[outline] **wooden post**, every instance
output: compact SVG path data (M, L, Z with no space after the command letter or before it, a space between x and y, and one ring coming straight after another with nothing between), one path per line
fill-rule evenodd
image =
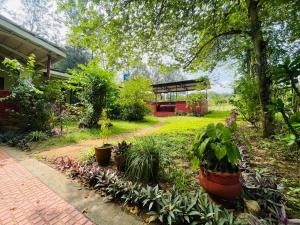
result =
M47 80L50 80L51 75L50 70L51 72L51 55L48 55L47 66L47 72L46 76Z

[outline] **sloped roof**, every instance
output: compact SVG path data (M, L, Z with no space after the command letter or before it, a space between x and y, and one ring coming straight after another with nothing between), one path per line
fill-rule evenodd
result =
M67 56L66 55L65 50L60 47L32 33L13 22L6 18L0 15L0 56L5 57L14 58L22 62L26 62L28 56L33 53L36 57L36 64L38 68L45 68L49 54L51 57L52 64Z
M203 78L191 80L187 80L174 82L165 83L155 84L152 85L153 89L153 92L156 94L164 93L177 92L192 91L201 89L203 90L208 89L210 88L210 84L208 79L203 77Z

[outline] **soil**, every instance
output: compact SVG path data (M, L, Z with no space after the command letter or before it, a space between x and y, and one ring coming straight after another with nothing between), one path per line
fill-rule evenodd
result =
M103 139L93 139L91 140L87 140L74 144L63 147L53 148L47 149L46 151L42 150L40 150L40 152L35 153L35 157L41 158L48 161L49 160L53 160L59 157L67 156L75 160L78 160L82 154L90 149L98 146L103 145ZM141 136L145 136L150 134L154 132L160 128L166 122L162 119L160 119L160 121L156 124L150 127L143 128L133 132L125 133L117 135L114 135L108 138L105 142L114 144L134 137Z

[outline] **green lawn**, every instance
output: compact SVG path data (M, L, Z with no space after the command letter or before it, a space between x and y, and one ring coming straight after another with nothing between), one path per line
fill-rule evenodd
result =
M66 134L62 136L56 137L50 137L46 140L42 141L43 142L34 143L33 149L45 149L50 147L61 146L65 146L74 143L76 143L82 140L93 139L100 137L100 129L93 128L91 129L79 129L76 122L70 122L65 126L64 130ZM147 116L144 121L138 122L132 122L116 120L111 121L113 125L110 129L110 136L118 134L131 132L145 127L153 125L159 122L158 118L151 116Z
M206 126L210 123L224 122L227 117L229 117L230 112L228 111L216 111L208 114L202 117L180 116L173 117L169 117L165 118L165 124L161 127L160 127L156 133L168 133L172 132L181 133L194 133L194 130L197 129L202 128Z

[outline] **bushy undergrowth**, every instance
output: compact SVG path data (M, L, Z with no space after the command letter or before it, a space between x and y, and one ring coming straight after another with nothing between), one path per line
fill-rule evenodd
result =
M8 145L13 147L17 147L24 151L31 150L31 146L33 142L38 142L47 139L48 135L48 134L45 133L40 131L32 131L34 132L26 133L17 133L11 132L1 133L0 136L0 143L8 144Z

